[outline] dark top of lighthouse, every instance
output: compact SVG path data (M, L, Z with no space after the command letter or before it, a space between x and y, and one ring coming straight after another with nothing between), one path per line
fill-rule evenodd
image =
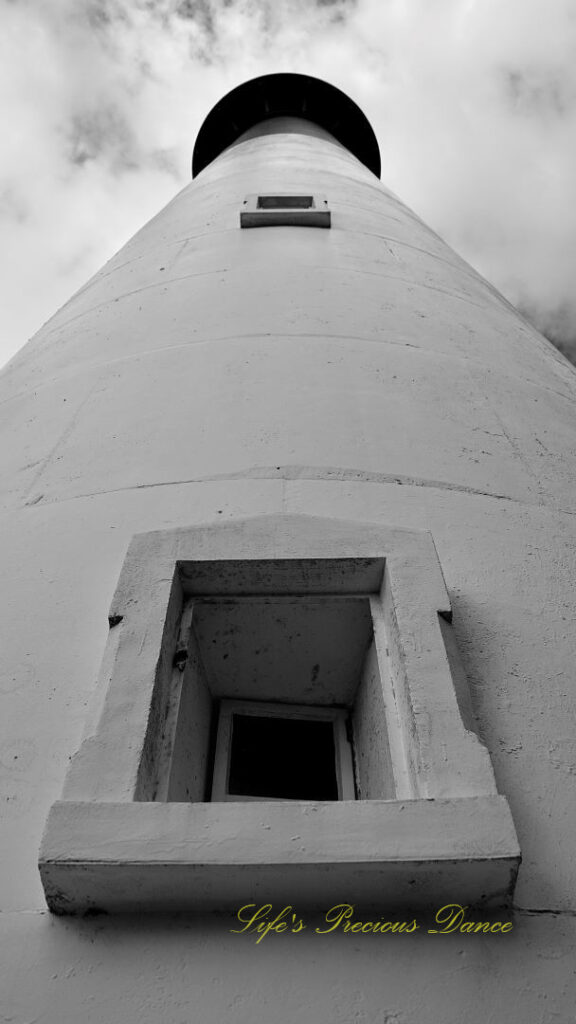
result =
M339 89L319 79L302 74L282 73L258 77L242 84L230 92L214 106L201 127L194 149L192 167L193 178L197 175L226 148L231 145L243 134L259 122L279 117L299 117L315 123L327 131L379 177L381 165L378 143L370 123L357 105Z

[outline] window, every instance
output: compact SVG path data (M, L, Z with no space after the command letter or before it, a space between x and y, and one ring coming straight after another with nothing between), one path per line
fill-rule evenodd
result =
M257 209L310 209L315 206L313 196L299 195L258 195L257 200Z
M489 757L464 709L465 685L451 631L449 601L431 535L374 524L278 515L141 535L131 543L110 613L110 637L102 668L103 703L98 728L86 739L70 765L63 796L51 809L40 855L40 869L49 906L57 913L82 912L92 907L113 910L233 909L252 899L325 908L343 899L373 907L473 904L482 899L505 900L513 888L519 860L517 839L506 800L497 794ZM262 791L263 774L246 752L259 743L289 751L291 744L321 748L323 766L308 790L312 759L307 754L296 790L287 790L286 756L272 770L275 796ZM342 730L353 738L356 800L351 785ZM211 750L218 735L214 779L216 800L211 799Z
M325 801L355 799L351 745L349 741L349 716L347 710L288 704L269 704L257 702L222 701L219 712L212 792L212 800L244 800L261 799Z
M392 797L395 792L383 703L378 697L379 683L374 647L373 621L368 593L358 588L357 581L363 572L368 587L379 589L384 569L384 560L349 559L319 560L301 559L213 564L214 582L207 581L208 565L197 585L198 593L188 596L182 613L177 659L180 670L177 674L178 699L172 698L164 729L164 755L153 759L158 765L150 796L153 800L188 801L223 799L221 785L215 798L211 778L211 739L218 728L217 764L222 762L222 730L230 700L245 701L247 707L259 707L291 709L306 708L308 717L342 719L354 746L356 777L349 767L350 786L336 795L317 799L354 799L354 787L360 799ZM344 757L343 731L338 729L335 755Z
M304 226L328 228L331 226L331 215L326 197L318 194L277 194L268 193L248 195L244 201L240 216L241 228L248 228L270 226Z

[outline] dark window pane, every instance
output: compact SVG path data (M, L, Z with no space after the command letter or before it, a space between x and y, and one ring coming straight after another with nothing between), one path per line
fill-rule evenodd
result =
M313 196L293 196L285 195L283 196L259 196L257 202L257 208L264 209L284 209L288 208L307 209L312 207L313 203Z
M335 762L333 722L233 714L232 737L228 793L232 795L307 800L338 800L338 795Z

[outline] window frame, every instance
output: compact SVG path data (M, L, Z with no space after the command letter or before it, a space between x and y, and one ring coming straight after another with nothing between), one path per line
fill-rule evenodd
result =
M296 226L326 228L331 228L331 212L325 194L306 192L275 193L261 192L250 194L244 198L240 215L240 228L249 228L283 226ZM289 204L285 206L277 205L267 207L259 202L263 199L267 200L282 199L311 199L311 205L304 207Z
M232 719L235 714L247 716L332 722L333 728L335 763L334 767L339 800L356 800L354 778L352 749L347 730L348 710L326 706L273 703L262 701L233 700L222 699L219 708L211 797L211 802L273 801L284 802L290 798L253 796L230 794L228 789L232 740Z

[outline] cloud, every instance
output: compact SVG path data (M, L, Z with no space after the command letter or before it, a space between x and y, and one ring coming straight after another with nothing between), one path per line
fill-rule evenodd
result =
M11 302L4 315L5 358L188 180L192 145L205 114L225 92L247 78L273 71L302 71L327 79L351 95L367 114L379 138L383 159L383 180L449 242L565 348L574 344L576 248L576 11L573 0L367 0L60 0L52 5L41 0L0 1L0 76L4 153L0 174L0 208L4 237L0 268Z

